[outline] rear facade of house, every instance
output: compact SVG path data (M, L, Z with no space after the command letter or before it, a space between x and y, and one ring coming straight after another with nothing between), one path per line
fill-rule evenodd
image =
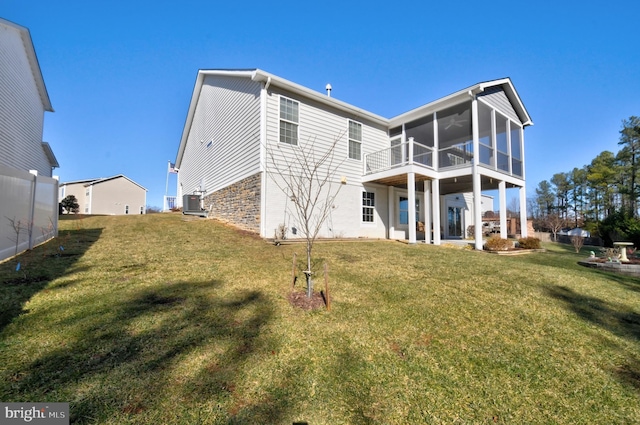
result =
M341 187L319 236L325 237L407 239L410 243L420 239L438 244L442 238L464 238L470 230L481 244L481 226L471 227L475 221L480 223L483 212L493 209L493 198L481 192L494 189L499 191L501 210L505 208L507 188L520 188L520 210L526 218L526 200L524 196L524 128L532 123L509 79L481 83L391 119L384 118L265 72L257 70L206 70L198 73L176 161L178 170L178 203L185 194L201 194L203 208L215 217L269 238L282 226L292 238L300 224L292 210L291 197L276 184L282 173L275 172L295 156L295 150L311 144L316 153L326 152L337 139L333 154L340 165L331 180L334 189Z

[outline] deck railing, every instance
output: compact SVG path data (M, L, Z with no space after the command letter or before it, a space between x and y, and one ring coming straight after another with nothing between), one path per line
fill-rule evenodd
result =
M433 169L433 148L420 144L411 138L407 141L373 153L365 155L365 174L370 174L410 164L420 164Z

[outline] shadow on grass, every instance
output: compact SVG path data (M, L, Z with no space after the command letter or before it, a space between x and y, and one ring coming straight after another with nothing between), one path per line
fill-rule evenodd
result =
M98 228L60 231L59 236L0 265L0 332L18 316L24 312L24 305L35 294L43 289L52 280L65 275L67 271L100 237L102 229Z
M545 289L549 296L563 302L566 308L573 312L582 319L590 323L598 326L620 337L635 341L640 341L640 314L622 305L614 305L597 298L583 295L563 286L553 286ZM619 366L613 372L620 380L640 390L640 360L631 354L624 365Z
M274 315L272 303L257 291L241 291L231 296L221 297L215 295L222 285L220 281L168 283L162 287L146 288L123 295L124 300L105 305L92 300L80 317L70 318L61 326L76 326L73 339L15 372L16 377L11 385L16 398L44 399L51 393L73 394L74 400L70 400L71 423L93 423L102 421L156 423L196 423L205 418L215 418L216 423L243 423L245 417L251 423L280 423L291 407L290 399L277 396L278 385L263 399L256 400L238 389L242 384L242 371L247 363L276 349L276 343L261 331Z

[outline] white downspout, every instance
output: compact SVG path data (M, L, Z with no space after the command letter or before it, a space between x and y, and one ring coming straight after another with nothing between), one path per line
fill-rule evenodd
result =
M268 77L261 90L260 97L260 150L261 188L260 192L261 196L260 203L260 234L263 238L267 237L267 178L267 164L266 160L267 156L266 118L268 90L271 81L271 77Z

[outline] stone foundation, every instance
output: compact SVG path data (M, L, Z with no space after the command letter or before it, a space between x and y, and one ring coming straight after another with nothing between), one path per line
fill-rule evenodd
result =
M258 233L260 232L261 181L261 174L258 173L213 193L209 194L204 197L204 209L210 210L209 217L216 218L234 225L242 229Z

